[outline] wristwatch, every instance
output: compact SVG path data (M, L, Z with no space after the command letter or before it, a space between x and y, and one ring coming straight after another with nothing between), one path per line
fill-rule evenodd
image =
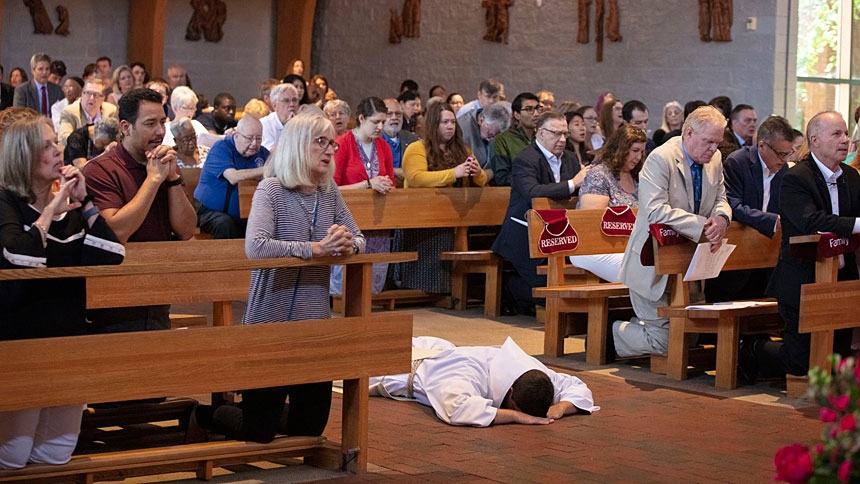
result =
M359 254L360 251L359 248L358 244L355 242L354 241L353 246L354 254Z
M184 180L181 176L176 179L172 181L168 181L170 180L164 182L164 185L168 187L173 187L175 186L184 184Z
M80 201L81 207L86 207L87 203L91 202L95 199L94 198L91 194L87 193L84 198L83 197Z

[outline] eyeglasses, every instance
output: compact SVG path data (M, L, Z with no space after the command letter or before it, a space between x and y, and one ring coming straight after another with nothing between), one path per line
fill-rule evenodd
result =
M104 97L104 94L100 92L94 91L83 91L81 96L88 96L97 98L101 98Z
M519 111L520 112L530 113L535 112L541 112L543 108L542 107L538 105L539 106L529 106L521 107Z
M320 136L314 140L320 148L326 151L330 145L336 153L339 149L339 144L332 140L326 137Z
M568 131L557 131L546 128L542 128L544 131L550 133L550 135L554 138L564 137L566 138L570 136L570 132Z
M248 136L236 130L235 134L240 136L250 143L261 143L262 139L262 136Z
M598 117L596 116L583 116L583 119L587 121L597 121Z
M762 144L763 143L780 159L784 160L795 152L793 150L789 152L782 152L775 150L773 146L766 141L762 140Z

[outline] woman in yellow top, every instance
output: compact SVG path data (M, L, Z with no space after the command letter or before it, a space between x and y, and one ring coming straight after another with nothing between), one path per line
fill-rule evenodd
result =
M404 154L402 164L405 177L404 188L429 188L455 186L484 186L487 182L487 177L468 147L463 141L461 129L457 123L455 113L449 104L440 102L429 107L426 114L425 139L409 145ZM418 251L418 261L403 264L400 275L401 287L421 289L429 293L450 294L450 263L438 260L442 252L453 250L454 242L453 228L406 230L402 231L402 251ZM396 247L399 241L395 240Z

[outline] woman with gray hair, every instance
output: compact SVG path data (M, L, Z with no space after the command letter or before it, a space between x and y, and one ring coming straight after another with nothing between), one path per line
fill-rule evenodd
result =
M184 118L188 118L191 122L197 135L208 133L208 130L198 121L193 119L197 108L198 98L194 91L186 86L178 86L172 92L170 96L170 105L175 115L173 122L168 121L165 126L165 135L162 144L169 146L175 146L174 135L171 128L172 124L177 123Z
M285 125L280 139L265 166L265 178L260 182L254 195L245 238L245 251L248 258L300 257L304 259L345 255L364 252L365 240L333 181L334 155L338 148L332 123L320 113L310 112L296 115ZM327 423L331 401L331 381L244 391L242 406L223 405L218 407L198 406L193 417L199 426L224 434L229 438L267 443L278 433L305 436L321 436ZM329 318L329 266L316 266L253 270L243 324ZM188 436L193 435L197 429L190 426ZM285 399L289 394L290 403L285 409Z
M119 122L116 117L109 116L94 124L82 127L74 131L67 139L66 146L63 153L64 163L68 165L72 165L81 170L88 161L105 152L115 147L119 139Z
M86 189L84 176L76 167L64 166L50 119L33 115L13 122L4 130L0 152L0 242L3 256L0 260L0 270L41 267L117 264L123 260L125 250L99 213ZM86 333L86 285L84 277L0 282L0 340L11 340L79 335ZM80 404L0 412L0 469L22 468L29 463L62 464L68 462L77 442L83 408ZM51 189L59 181L58 192Z
M340 137L347 132L350 121L351 111L349 104L343 100L337 99L328 102L323 106L323 110L326 116L332 123L336 133L336 137Z
M209 147L197 143L197 134L192 120L188 118L183 118L170 124L170 131L173 136L174 144L173 148L177 153L177 166L180 168L201 168L209 151Z

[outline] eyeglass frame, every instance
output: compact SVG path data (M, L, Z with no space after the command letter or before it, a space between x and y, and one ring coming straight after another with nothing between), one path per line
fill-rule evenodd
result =
M552 135L553 139L557 139L562 136L564 136L567 140L571 135L570 131L559 131L548 129L550 128L541 127L540 129L544 130L544 131L549 133Z
M332 139L330 139L324 136L318 136L312 140L321 148L325 151L327 150L329 146L333 147L335 154L339 149L339 144Z
M249 136L244 134L237 130L237 131L234 132L234 135L238 135L245 139L247 142L251 143L255 142L262 143L262 136Z
M784 160L796 152L793 148L792 151L786 153L777 151L771 144L764 140L760 141L765 144L779 159Z

